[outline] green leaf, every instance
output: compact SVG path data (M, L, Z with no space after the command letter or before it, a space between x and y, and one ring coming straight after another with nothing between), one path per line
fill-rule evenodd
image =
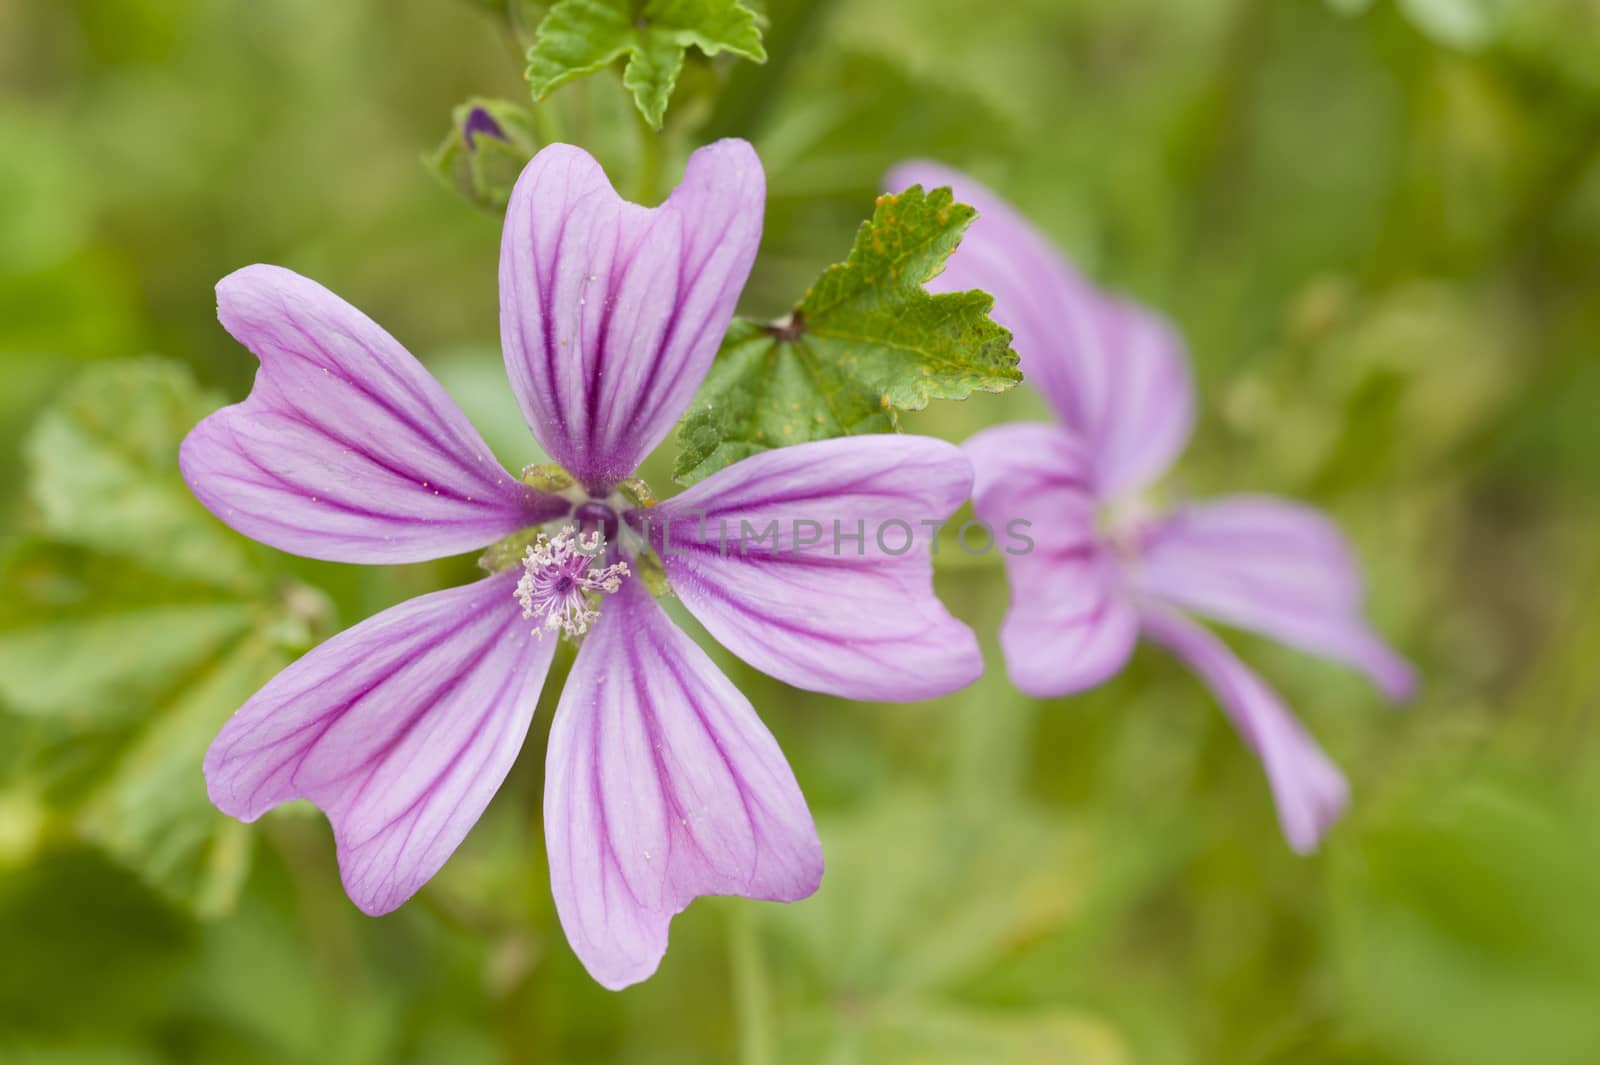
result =
M691 484L726 466L767 449L847 435L895 430L900 410L922 410L932 399L962 399L977 391L1002 392L1022 380L1008 332L989 318L993 298L980 290L932 295L922 286L938 274L977 212L954 201L948 187L926 193L915 185L902 193L879 196L872 220L862 225L847 260L827 268L786 321L771 325L736 319L694 404L679 426L680 455L674 473L680 484Z
M270 577L264 557L203 509L185 487L175 459L181 438L219 401L198 389L185 368L154 360L105 363L85 372L39 420L30 438L27 537L0 564L0 703L32 724L21 773L83 840L101 847L170 898L205 916L230 909L248 866L248 830L210 807L200 766L206 747L223 721L309 642L329 611L319 592Z
M212 663L189 685L166 701L122 751L115 765L79 810L76 825L81 836L94 841L168 895L185 902L199 915L214 915L231 911L249 868L251 829L211 807L200 769L205 752L223 721L292 659L267 633L256 630Z
M668 102L691 44L708 56L727 51L758 63L766 60L756 15L739 0L650 0L641 7L632 0L559 0L539 24L535 44L529 49L527 75L535 100L541 100L561 84L601 69L625 55L628 61L622 78L643 117L653 128L660 129Z
M1521 772L1509 772L1492 762L1459 779L1433 783L1390 810L1358 840L1359 850L1340 866L1340 948L1346 985L1341 994L1351 1021L1386 1046L1406 1046L1405 1060L1423 1065L1495 1065L1505 1061L1584 1062L1600 1060L1600 1013L1593 1009L1600 982L1600 927L1584 917L1600 889L1600 851L1593 828L1593 807Z
M101 722L158 693L174 677L231 643L251 622L248 606L232 602L193 605L126 603L106 599L93 610L58 621L43 616L0 633L0 690L13 711L33 715L53 715ZM17 582L5 580L6 591L17 592ZM6 577L27 578L8 570Z
M90 849L71 847L49 851L27 865L0 877L0 943L4 943L8 963L0 968L0 1061L50 1060L10 1054L6 1037L13 1031L87 1032L146 1020L165 1006L183 962L195 953L195 928L135 878Z
M259 582L243 541L202 510L183 483L177 461L177 447L190 427L221 404L219 397L198 390L186 368L158 360L131 360L102 365L81 375L56 405L41 415L26 443L25 454L31 473L28 493L43 533L57 542L77 545L129 561L162 574L242 592L253 590Z
M980 1065L992 1062L1037 1062L1041 1065L1108 1065L1129 1060L1126 1038L1106 1020L1087 1011L1029 1004L994 1007L972 1003L967 993L985 972L1082 919L1088 870L1101 866L1093 838L1032 804L1008 801L968 805L915 790L881 794L861 812L819 823L830 867L823 889L808 899L760 914L774 933L773 970L788 973L807 968L822 1005L808 1001L784 1012L776 1026L786 1061L904 1061L940 1065ZM845 1016L827 1003L849 1001ZM893 863L878 860L892 851Z

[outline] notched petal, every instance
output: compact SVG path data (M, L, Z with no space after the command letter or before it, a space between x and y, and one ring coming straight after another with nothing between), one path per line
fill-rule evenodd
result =
M625 201L615 192L598 163L582 149L562 144L548 146L531 161L513 192L503 235L500 270L502 339L508 374L531 430L547 452L599 496L632 474L642 460L667 434L698 388L729 325L736 301L753 263L761 231L766 182L754 150L742 140L721 140L692 154L681 183L666 202L651 210Z
M283 268L259 265L237 271L218 284L218 312L223 325L262 362L248 399L209 415L185 438L179 462L191 491L220 519L246 536L293 553L331 561L393 563L428 560L482 547L519 528L555 516L566 504L536 492L503 469L470 422L421 364L369 318L318 284Z
M637 581L629 581L610 599L581 649L557 710L547 758L545 820L553 893L561 923L576 954L599 983L616 990L651 976L665 952L671 918L700 895L736 895L776 901L795 901L816 891L824 867L816 831L798 785L776 742L748 702L691 639L676 627Z
M314 649L271 681L227 722L207 753L204 768L211 800L224 812L249 822L280 803L303 797L322 809L332 824L345 891L362 911L376 916L398 907L435 874L471 829L506 776L524 740L556 643L531 636L514 600L515 577L509 573L417 598L376 615Z

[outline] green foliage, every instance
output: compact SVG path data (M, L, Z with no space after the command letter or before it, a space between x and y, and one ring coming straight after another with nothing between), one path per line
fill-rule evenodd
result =
M228 4L110 1L0 5L0 474L7 483L0 677L0 1063L26 1065L478 1065L482 1063L833 1065L952 1061L1292 1065L1588 1064L1596 1059L1600 742L1591 717L1600 681L1600 422L1600 65L1593 60L1598 0L1443 5L1489 14L1490 38L1464 47L1418 17L1422 0L1316 2L1173 0L762 0L764 64L685 61L664 135L647 137L619 77L586 77L531 109L538 140L584 144L632 196L660 195L694 145L714 135L750 138L768 171L768 216L744 314L778 313L848 246L887 167L911 155L949 161L1003 192L1097 280L1169 311L1188 339L1201 389L1197 431L1171 486L1178 497L1254 490L1292 495L1332 511L1358 547L1378 628L1422 667L1419 704L1389 715L1359 677L1264 641L1228 633L1351 777L1353 806L1317 856L1301 860L1284 848L1260 767L1190 674L1151 648L1113 681L1068 700L1033 701L1014 691L994 639L1008 600L997 570L947 548L936 575L944 603L984 638L989 673L970 689L926 705L860 707L791 690L712 650L779 740L822 827L828 867L819 895L797 906L702 900L676 919L660 975L620 996L594 986L567 948L550 899L540 828L544 739L571 650L560 651L521 761L479 825L418 899L371 921L344 898L326 823L304 806L248 830L206 810L198 763L208 736L256 678L309 641L317 585L349 620L476 575L470 558L398 567L332 566L257 552L188 501L150 421L192 421L212 405L108 378L142 401L107 418L52 413L49 438L29 427L85 363L169 351L230 397L243 396L255 367L211 313L215 279L250 261L280 262L319 279L368 312L440 374L510 469L539 462L495 352L499 225L418 173L449 106L475 95L517 99L521 54L548 5L533 1ZM201 877L153 875L158 854L227 855L216 830L254 841L238 904L202 922L188 916ZM1032 389L974 403L931 403L902 425L953 441L1003 420L1048 416ZM27 455L97 503L22 476ZM671 447L642 476L670 480Z
M74 848L45 852L24 871L0 878L0 937L13 957L27 957L30 964L0 966L0 1054L7 1062L17 1060L6 1053L6 1031L71 1026L88 1007L105 1020L132 1020L149 1013L171 989L179 975L178 966L193 954L194 930L128 872L89 850Z
M1469 49L1484 46L1495 38L1507 12L1516 6L1516 0L1405 0L1402 6L1418 27L1441 43Z
M536 42L528 53L527 75L535 100L543 100L553 89L575 78L597 71L626 56L623 81L645 121L656 130L662 127L664 114L691 45L710 57L725 51L759 63L766 59L756 15L739 0L648 0L642 6L635 0L557 0L538 27Z
M1600 984L1600 927L1580 916L1600 889L1600 861L1592 820L1533 780L1495 771L1468 785L1447 785L1424 801L1391 813L1362 839L1359 858L1348 864L1347 962L1350 1002L1381 1042L1421 1065L1492 1065L1510 1060L1576 1062L1600 1059L1600 1015L1593 1007ZM1408 976L1419 971L1435 974L1424 982Z
M1442 44L1465 49L1482 47L1494 39L1506 17L1516 7L1515 0L1397 0L1400 7L1417 28ZM1360 14L1371 8L1373 0L1327 0L1332 8L1346 14Z
M166 362L112 362L85 372L39 420L28 441L30 502L25 539L11 551L0 571L0 706L31 721L24 777L39 780L77 836L105 848L164 892L206 915L228 910L248 867L249 831L210 808L198 763L220 723L311 640L312 627L326 621L327 606L310 588L271 581L258 556L203 509L184 486L176 461L177 445L189 428L217 405L216 398L197 389L187 371Z
M45 123L0 104L0 168L0 263L15 269L30 269L50 264L83 242L88 224L81 206L85 177L72 152Z
M814 898L765 915L785 955L772 970L787 971L791 954L809 968L808 993L786 1002L776 1025L785 1061L927 1062L931 1065L972 1065L1023 1060L1049 1065L1113 1065L1127 1060L1127 1049L1112 1025L1091 1013L1060 1006L997 1006L972 1000L964 991L998 962L1068 925L1080 904L1078 867L1092 856L1085 840L1023 802L961 804L915 792L877 796L871 810L821 826L829 865L829 889ZM840 1025L823 1004L836 999L852 1002L850 1022ZM879 860L892 851L894 862Z
M902 193L879 196L873 218L862 225L847 259L826 269L785 321L768 326L740 319L730 329L707 381L679 428L680 453L674 476L689 485L737 461L770 448L847 435L895 430L900 412L922 410L932 399L964 399L976 391L1002 392L1022 379L1008 333L988 317L993 298L977 291L932 295L922 286L938 274L976 212L954 201L948 188L925 191L916 185Z
M187 430L220 404L218 397L198 391L187 371L173 365L149 361L101 366L85 371L54 406L42 413L23 449L30 466L27 494L37 511L38 531L54 540L139 565L174 579L201 581L235 593L250 592L259 582L242 540L214 520L208 520L178 474L176 449Z

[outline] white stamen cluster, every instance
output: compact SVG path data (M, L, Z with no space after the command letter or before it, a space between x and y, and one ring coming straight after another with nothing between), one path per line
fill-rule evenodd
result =
M583 635L598 617L598 596L603 593L615 593L631 570L624 560L595 570L594 563L604 555L605 541L602 532L580 533L569 524L551 537L541 533L535 542L528 546L522 561L523 573L518 582L515 595L523 610L523 617L537 621L533 633L537 638L556 630L573 637Z

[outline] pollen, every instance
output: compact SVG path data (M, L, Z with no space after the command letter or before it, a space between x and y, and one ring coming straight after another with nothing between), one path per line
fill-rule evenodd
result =
M625 560L598 567L594 564L605 556L605 540L602 532L579 533L575 526L567 525L552 537L541 533L533 544L527 547L522 560L523 571L514 594L522 609L524 618L536 621L532 634L541 639L547 632L575 637L583 635L598 617L600 596L618 591L624 578L632 572Z

